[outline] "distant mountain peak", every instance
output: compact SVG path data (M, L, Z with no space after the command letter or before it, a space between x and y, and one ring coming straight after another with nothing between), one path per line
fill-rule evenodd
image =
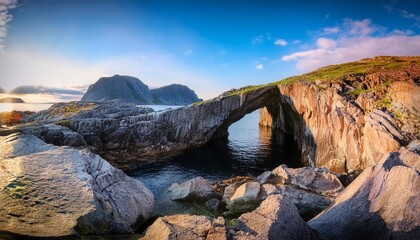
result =
M151 104L174 105L186 105L202 100L197 97L194 91L184 85L178 84L174 84L150 90L149 87L136 77L135 77L116 74L111 77L102 77L89 87L81 101L91 101L91 102L116 99L137 104Z

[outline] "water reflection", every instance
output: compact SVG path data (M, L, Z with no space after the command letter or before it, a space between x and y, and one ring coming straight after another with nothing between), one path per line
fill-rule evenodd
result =
M301 166L298 163L299 156L292 137L278 131L273 136L271 128L264 127L259 127L258 122L259 113L256 111L246 116L229 128L229 134L228 138L222 138L215 140L200 148L187 150L181 154L171 157L165 161L144 163L140 168L126 173L142 181L154 193L156 200L156 206L155 213L163 215L188 212L188 207L181 203L174 202L168 199L167 193L167 189L173 182L182 182L198 176L201 176L212 182L218 181L241 175L250 176L257 176L263 172L274 168L283 163L293 167Z

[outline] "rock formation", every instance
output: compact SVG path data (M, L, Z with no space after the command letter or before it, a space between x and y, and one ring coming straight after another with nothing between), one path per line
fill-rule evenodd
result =
M203 101L198 98L194 91L185 86L177 84L174 84L150 90L148 86L135 77L115 75L111 77L103 77L89 87L81 101L86 102L93 102L111 100L119 100L125 102L130 102L136 104L149 104L172 105L187 105L196 102Z
M185 107L158 113L141 114L133 110L125 114L109 114L94 118L98 112L96 108L85 110L81 113L70 113L61 118L69 119L68 128L82 136L87 144L104 157L110 160L141 158L151 155L164 154L202 145L213 139L227 135L227 130L230 125L252 111L265 107L267 112L262 115L271 117L260 122L264 124L271 124L273 130L280 129L294 136L301 152L302 164L319 167L325 166L338 173L360 171L375 164L385 153L395 151L420 135L419 93L420 61L418 57L380 57L347 64L327 67L311 73L264 86L251 86L229 91L214 99ZM25 131L30 133L36 125L17 127L14 131ZM110 111L120 112L115 102ZM48 116L55 109L51 108L44 115Z
M224 219L220 217L216 219L211 219L210 217L184 214L168 216L158 218L147 230L145 236L139 239L146 240L161 240L165 239L169 240L186 239L209 240L226 240L226 228Z
M333 205L314 219L309 222L310 226L329 239L416 239L420 234L420 216L417 209L420 205L420 179L419 175L420 163L420 157L419 153L415 151L420 149L417 144L417 147L411 151L403 147L397 152L390 153L381 160L376 166L368 168L337 197Z
M269 196L266 200L265 199L256 210L242 215L238 218L236 226L234 228L233 239L240 240L265 239L291 240L296 239L317 239L316 235L306 223L299 215L297 210L290 200L278 194Z
M170 105L188 105L195 102L201 102L203 99L199 99L195 92L186 86L178 84L170 84L172 85L165 86L158 88L150 90L153 100L153 104Z
M0 99L0 103L25 103L24 100L20 99L22 98L17 98L7 97L6 98L2 98ZM1 89L0 92L1 94Z
M152 215L154 204L153 194L139 181L130 178L121 171L116 169L100 157L85 150L78 150L71 148L48 145L32 135L19 135L15 134L0 138L0 187L0 237L20 236L43 237L69 237L81 234L132 233Z
M198 177L185 182L180 184L176 183L172 184L168 189L171 200L186 201L205 201L217 196L217 194L213 188L208 181L201 177Z
M273 105L267 107L261 116L260 124L269 125L275 128L280 128L294 136L301 149L303 162L308 165L321 167L325 166L336 172L345 172L358 171L374 165L384 154L397 150L412 140L420 137L420 85L420 57L377 57L356 62L326 67L307 74L280 81L277 86L280 93L278 101Z

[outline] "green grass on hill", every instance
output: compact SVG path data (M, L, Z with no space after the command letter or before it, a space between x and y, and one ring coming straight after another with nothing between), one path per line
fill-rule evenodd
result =
M350 76L354 77L368 73L384 70L389 70L400 69L411 64L420 64L420 57L382 57L377 57L365 59L359 61L341 64L327 66L308 73L297 76L293 76L279 81L267 84L250 86L244 87L228 93L229 96L248 93L262 88L267 86L271 86L279 84L288 84L301 81L314 82L319 79L324 82L344 79ZM355 91L350 93L356 96L366 90Z

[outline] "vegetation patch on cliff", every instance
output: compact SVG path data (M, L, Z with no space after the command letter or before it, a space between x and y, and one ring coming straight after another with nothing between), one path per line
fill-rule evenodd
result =
M379 71L390 70L402 69L409 66L413 64L420 64L420 57L385 57L381 56L379 57L369 58L354 62L334 65L323 67L311 72L302 75L290 77L280 81L276 82L276 84L287 84L295 82L304 80L305 81L314 82L317 80L325 81L340 80L344 79L347 77L357 77L362 75Z

